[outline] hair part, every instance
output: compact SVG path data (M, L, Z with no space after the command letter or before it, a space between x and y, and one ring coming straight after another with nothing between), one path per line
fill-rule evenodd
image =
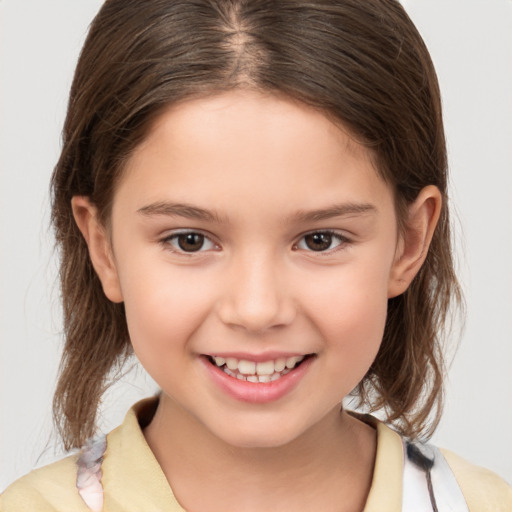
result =
M129 156L148 134L153 123L164 110L179 101L216 94L238 88L250 88L295 99L317 109L344 126L357 141L371 150L377 171L393 189L399 221L405 225L407 208L425 185L437 185L443 196L442 213L424 265L405 294L389 300L387 321L382 346L372 366L354 393L371 410L385 408L388 420L410 438L429 434L436 427L441 411L444 368L442 337L450 309L462 299L453 268L447 194L447 162L439 89L433 65L421 37L397 0L318 0L314 1L288 0L107 0L93 21L76 67L63 134L63 149L52 178L52 219L60 252L65 342L59 379L54 399L54 419L66 448L81 446L95 431L97 406L108 384L112 369L121 366L132 353L123 305L109 302L90 262L87 246L73 219L71 200L75 195L88 196L104 224L108 225L114 192Z

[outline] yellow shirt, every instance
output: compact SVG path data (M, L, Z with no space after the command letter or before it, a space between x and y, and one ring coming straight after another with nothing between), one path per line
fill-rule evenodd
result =
M143 423L154 408L154 398L138 402L128 413L123 423L107 436L107 448L102 466L104 494L104 512L180 512L184 511L174 496L163 472L145 440L139 421ZM0 512L90 512L76 489L76 461L79 455L75 454L32 472L13 483L0 497ZM377 431L377 451L373 479L364 512L401 512L402 480L404 458L402 441L399 435L384 424L375 420ZM470 464L454 454L442 451L452 469L462 490L471 512L512 512L512 488L492 472Z

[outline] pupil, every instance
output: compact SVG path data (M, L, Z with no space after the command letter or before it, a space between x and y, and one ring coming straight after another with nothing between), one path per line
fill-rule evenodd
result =
M320 251L328 249L330 247L332 240L332 236L327 233L314 233L305 237L306 244L308 248L314 251Z
M178 235L178 244L181 249L188 252L192 252L197 251L202 248L204 241L204 236L200 234L194 233L186 233L188 234Z

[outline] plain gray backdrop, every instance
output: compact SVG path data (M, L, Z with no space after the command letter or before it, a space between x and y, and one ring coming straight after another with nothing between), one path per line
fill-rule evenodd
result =
M512 482L512 0L404 0L404 5L424 37L436 65L442 89L451 172L451 206L454 213L458 267L467 302L467 320L460 347L449 374L445 414L433 440L477 464L488 467ZM48 181L58 156L67 97L77 57L89 23L100 5L101 0L0 0L0 363L0 489L34 467L61 457L52 430L50 407L60 355L61 329L57 267L48 215ZM135 369L105 397L100 422L105 431L119 423L132 402L155 391L155 386L142 369Z

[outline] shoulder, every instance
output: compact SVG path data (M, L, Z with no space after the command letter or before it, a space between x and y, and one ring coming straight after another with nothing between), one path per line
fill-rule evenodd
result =
M450 466L461 489L471 512L508 512L512 511L512 487L501 478L490 470L474 465L452 452L442 449L441 451Z
M0 496L0 512L9 512L35 511L40 512L67 512L71 510L78 512L90 512L82 500L76 488L76 479L77 475L76 462L78 454L74 454L54 463L35 470L22 477L9 486Z

